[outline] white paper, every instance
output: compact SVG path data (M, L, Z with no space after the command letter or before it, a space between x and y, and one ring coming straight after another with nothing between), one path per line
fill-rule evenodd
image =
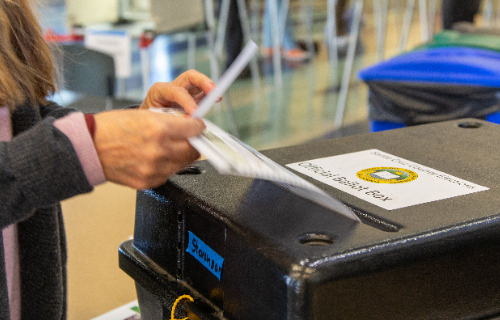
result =
M254 42L250 40L243 49L231 65L221 77L217 85L216 89L212 90L200 103L196 112L192 116L196 118L201 118L208 113L208 112L214 104L225 92L243 70L258 50L258 46Z
M207 127L202 135L189 139L191 145L204 155L219 173L236 175L273 181L297 195L310 200L327 208L333 210L354 220L359 221L359 218L347 207L344 204L322 190L273 161L207 120L204 121Z
M392 210L425 203L473 193L490 189L434 169L375 149L363 151L335 156L303 161L286 165L289 168L371 203L388 210Z

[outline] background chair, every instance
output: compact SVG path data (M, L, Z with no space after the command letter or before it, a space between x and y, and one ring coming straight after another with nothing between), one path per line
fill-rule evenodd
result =
M87 95L105 98L105 110L112 109L112 100L114 96L115 86L115 73L114 60L111 56L85 47L81 45L71 44L60 44L62 51L62 89Z
M66 106L75 108L85 112L95 112L128 106L139 103L136 101L115 99L115 85L116 81L114 60L113 57L107 54L86 48L82 45L74 44L61 44L61 89L80 94L80 98Z

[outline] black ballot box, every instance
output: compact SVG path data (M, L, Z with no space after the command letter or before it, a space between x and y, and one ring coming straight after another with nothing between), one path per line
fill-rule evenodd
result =
M196 162L193 168L175 176L158 189L138 191L134 239L120 244L119 265L136 283L142 319L229 319L233 320L432 319L494 319L500 316L500 126L483 120L463 119L315 142L264 151L262 153L335 197L351 208L362 222L357 222L290 192L278 184L263 180L218 174L207 161Z

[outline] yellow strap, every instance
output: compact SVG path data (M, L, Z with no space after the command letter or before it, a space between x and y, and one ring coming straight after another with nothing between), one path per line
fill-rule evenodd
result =
M187 295L183 295L179 297L178 297L174 303L172 308L171 315L171 319L169 320L187 320L188 318L188 317L181 319L175 319L175 310L178 303L183 299L188 299L192 302L194 302L194 300L191 296Z

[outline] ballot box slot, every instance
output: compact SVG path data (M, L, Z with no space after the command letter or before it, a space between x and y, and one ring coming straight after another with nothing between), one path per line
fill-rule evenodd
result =
M380 218L374 215L372 215L364 211L351 206L348 206L360 219L363 223L370 226L385 232L396 232L400 231L403 227L388 221Z
M326 234L320 233L309 233L307 234L299 237L299 243L308 246L328 246L333 244L335 239L331 236Z
M180 175L193 175L202 174L203 172L202 168L198 166L187 166L175 174Z
M462 122L459 122L458 125L459 128L472 129L476 129L481 127L482 125L481 123L472 121L466 121Z

